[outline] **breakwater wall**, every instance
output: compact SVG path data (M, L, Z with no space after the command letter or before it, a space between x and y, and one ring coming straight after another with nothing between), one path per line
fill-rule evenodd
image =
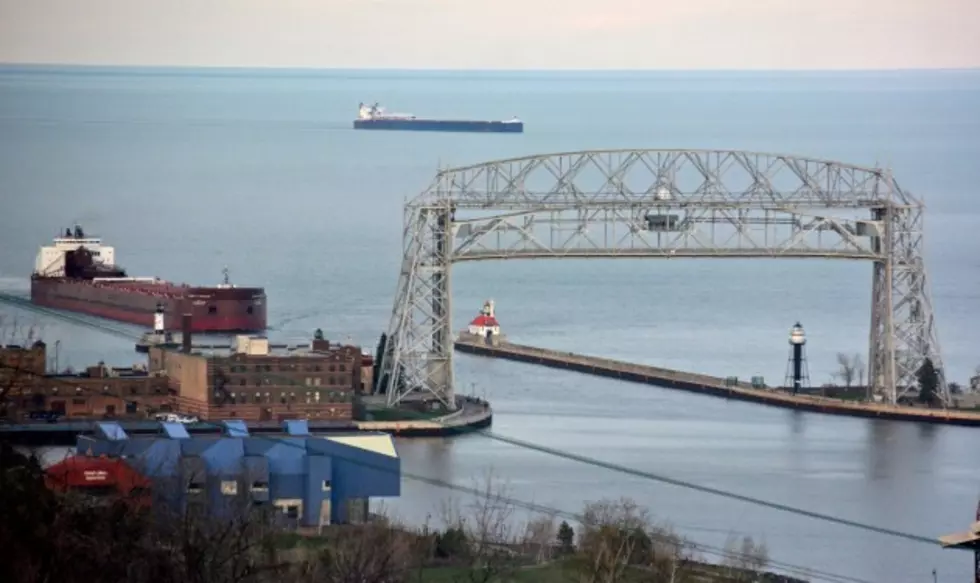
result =
M763 404L788 409L837 415L928 423L936 423L980 427L980 412L950 409L923 409L875 403L856 402L811 395L796 395L772 388L754 388L750 383L740 382L729 384L723 378L597 357L509 343L502 343L496 346L465 340L457 340L454 348L461 353L511 360L627 381L653 385L707 395Z

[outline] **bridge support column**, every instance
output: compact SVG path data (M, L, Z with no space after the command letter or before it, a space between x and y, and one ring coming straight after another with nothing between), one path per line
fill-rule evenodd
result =
M428 375L437 396L451 409L455 409L455 399L453 361L453 338L451 304L452 226L451 210L446 208L433 211L435 227L433 231L434 247L432 275L432 315L433 323Z
M451 280L453 217L453 207L447 203L405 208L404 250L397 294L390 325L388 341L381 365L382 378L387 380L384 387L388 406L395 406L411 395L438 400L451 410L456 408L454 385L451 295Z
M923 207L919 205L898 204L894 199L872 210L872 219L879 227L879 235L872 238L873 250L884 258L873 263L872 308L868 383L889 403L894 404L903 397L918 397L918 372L928 358L938 373L937 397L944 404L950 404L950 398L940 351L923 258ZM895 194L889 173L882 177L886 196Z

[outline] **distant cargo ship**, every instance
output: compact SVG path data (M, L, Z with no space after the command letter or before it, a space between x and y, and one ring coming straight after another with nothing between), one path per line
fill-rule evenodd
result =
M166 314L165 329L180 330L182 314L191 313L191 331L206 333L258 332L266 329L266 297L263 287L236 287L229 283L226 269L223 284L202 287L170 282L153 277L128 277L124 269L115 265L114 247L104 245L99 237L87 236L79 225L73 229L66 229L63 236L54 238L53 245L40 247L31 283L31 300L34 305L64 310L145 326L154 325L154 315L160 305Z
M394 130L422 131L457 132L516 133L523 133L523 122L516 118L504 121L422 119L410 114L387 113L377 103L369 106L361 102L358 117L353 123L355 129Z

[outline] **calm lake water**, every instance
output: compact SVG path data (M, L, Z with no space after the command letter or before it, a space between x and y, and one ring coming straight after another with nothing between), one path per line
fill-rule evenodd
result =
M37 248L74 220L105 237L129 272L198 283L218 282L225 265L236 282L266 286L275 339L305 341L316 327L372 348L390 315L401 253L402 201L425 188L439 167L529 154L596 148L660 147L723 148L784 152L865 164L890 164L902 185L927 200L927 263L948 376L964 383L979 363L980 201L973 193L980 180L980 83L979 73L743 74L322 73L89 71L0 69L0 291L24 293ZM489 397L496 409L494 432L699 484L929 537L967 527L980 492L980 459L976 430L800 414L505 362L461 356L458 361L459 388ZM788 328L799 319L806 328L812 381L829 381L837 351L867 353L871 265L826 261L619 261L506 262L460 266L454 270L454 316L459 328L490 296L512 341L714 374L781 380L785 373ZM467 486L491 468L517 498L570 511L601 497L631 496L697 541L722 547L729 532L743 532L765 539L775 560L874 581L915 582L966 580L972 567L970 554L884 537L634 477L472 436L450 440L399 441L405 471ZM349 129L358 101L373 101L421 115L524 119L527 133L515 136L356 132ZM60 340L59 363L78 367L100 360L122 365L140 360L128 339L1 306L8 329L35 327L49 343ZM389 505L408 520L424 521L451 492L405 478L402 497Z

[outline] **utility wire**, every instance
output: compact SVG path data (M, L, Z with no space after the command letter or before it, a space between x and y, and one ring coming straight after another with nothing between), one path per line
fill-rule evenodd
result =
M880 534L928 544L933 546L939 544L936 539L863 523L856 521L798 508L783 504L764 500L657 474L603 461L599 459L552 448L517 439L495 434L486 430L478 430L489 438L520 447L630 475L698 491L760 506Z
M364 467L383 472L392 473L422 483L470 495L478 498L487 496L489 492L478 489L403 471L395 471L385 467L348 456L331 454L334 457ZM872 583L867 580L769 559L768 565L783 572L833 583ZM495 500L542 514L565 517L584 524L586 518L581 514L494 493L490 496ZM740 551L721 548L711 545L684 540L688 547L712 556L723 558L739 558L748 559L753 557ZM306 447L283 438L263 435L250 435L250 437L265 440L306 451ZM127 403L142 404L138 399L129 399L113 392L106 393L84 386L83 390L103 395L110 395ZM675 542L668 537L656 532L648 533L652 539L670 543ZM225 429L222 425L204 420L200 425L220 430ZM32 372L8 365L0 364L0 368L23 372L34 377ZM49 379L69 387L78 388L66 379Z
M706 486L605 461L599 459L549 447L498 434L486 429L478 428L463 428L459 434L475 433L488 438L519 447L629 475L714 495L767 508L879 534L934 546L939 543L936 539L920 535L872 525L848 519L795 507ZM287 381L288 385L302 386L292 379L267 375ZM437 423L434 419L425 419Z

